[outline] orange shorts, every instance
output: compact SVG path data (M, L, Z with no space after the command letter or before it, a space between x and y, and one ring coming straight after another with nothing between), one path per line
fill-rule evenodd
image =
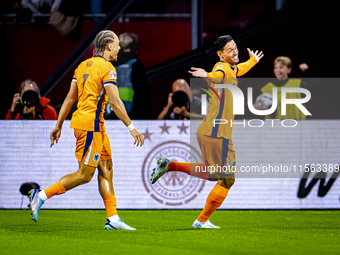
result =
M87 131L78 129L74 129L74 134L77 140L76 144L76 148L75 155L79 162L81 162L86 165L91 166L97 167L100 161L112 159L110 143L106 131L101 132Z
M213 171L225 174L231 174L235 173L236 167L235 152L233 149L233 144L231 140L221 137L217 138L204 135L197 131L197 137L198 141L202 154L203 163L207 166L211 166L210 173L213 174L212 170Z

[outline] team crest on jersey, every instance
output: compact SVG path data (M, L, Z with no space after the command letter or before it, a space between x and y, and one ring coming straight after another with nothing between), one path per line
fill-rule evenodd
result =
M216 68L216 70L222 69L223 67L223 65L218 65Z
M116 79L117 77L115 72L114 71L110 71L109 79Z
M93 160L95 163L99 161L100 157L100 154L96 153L95 155L94 153Z

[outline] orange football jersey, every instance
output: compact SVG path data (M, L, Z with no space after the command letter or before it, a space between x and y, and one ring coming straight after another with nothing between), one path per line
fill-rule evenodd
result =
M241 76L248 72L258 61L252 56L248 61L235 65L231 66L230 64L220 61L216 63L212 71L213 72L208 73L208 76L207 80L210 86L219 94L220 100L212 93L215 99L209 98L209 104L208 113L198 129L198 133L199 132L207 136L216 137L222 137L226 139L232 139L232 127L230 123L234 121L233 106L233 97L231 91L228 89L216 89L214 84L227 84L237 86L238 84L237 77ZM214 126L214 119L221 119L229 121L227 124L220 124L216 121Z
M100 56L96 56L82 62L75 71L74 74L73 81L77 83L78 93L78 99L77 110L73 113L71 121L71 127L73 128L90 131L101 132L105 130L104 122L105 121L103 116L108 99L105 89L105 86L110 85L116 85L117 78L116 71L113 65Z

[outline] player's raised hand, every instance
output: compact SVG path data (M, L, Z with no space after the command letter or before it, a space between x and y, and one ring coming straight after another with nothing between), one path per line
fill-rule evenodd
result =
M188 71L190 73L194 76L197 77L205 78L209 76L208 75L207 72L203 69L199 68L191 67L192 68L190 69L194 71Z
M139 145L141 148L144 144L144 139L142 135L138 130L134 129L130 131L131 135L135 138L134 146L135 145L137 144L137 148Z
M52 145L53 147L55 140L57 144L58 142L58 141L61 135L61 130L60 128L56 128L52 130L50 134L51 145L49 146L52 147Z
M249 55L249 57L254 57L257 61L258 63L260 60L264 55L262 51L258 53L258 50L255 51L255 52L251 50L248 48L247 48Z

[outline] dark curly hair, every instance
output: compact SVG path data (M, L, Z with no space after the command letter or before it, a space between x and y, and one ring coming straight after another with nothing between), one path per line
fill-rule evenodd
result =
M216 41L214 43L214 49L216 52L221 51L223 51L224 46L229 42L234 39L229 35L224 35L219 37L218 37Z

